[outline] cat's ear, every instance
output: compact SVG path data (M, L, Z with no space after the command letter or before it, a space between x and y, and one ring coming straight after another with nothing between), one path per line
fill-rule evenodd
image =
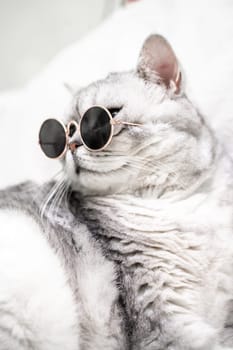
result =
M137 71L140 77L146 80L153 82L157 82L164 83L168 89L172 84L175 88L175 92L179 92L181 83L181 73L179 68L179 64L175 54L171 46L163 36L159 35L150 35L145 41L141 50L137 67Z

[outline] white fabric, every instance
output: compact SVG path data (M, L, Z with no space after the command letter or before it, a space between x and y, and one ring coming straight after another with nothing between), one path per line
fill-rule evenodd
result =
M60 169L59 162L46 159L40 150L38 144L38 132L41 122L49 116L63 117L71 96L64 86L65 82L72 86L81 86L99 78L103 78L109 71L125 70L135 67L139 51L144 39L151 33L159 33L164 35L171 43L186 73L188 95L211 121L212 125L218 132L220 138L226 140L226 145L233 154L233 148L231 139L233 119L233 89L232 85L233 69L233 2L228 0L194 0L190 1L180 0L145 0L131 4L124 8L119 10L94 31L84 38L73 45L65 49L50 63L46 69L36 76L32 82L20 90L5 92L0 95L0 160L1 164L0 181L0 188L27 179L42 181L50 177Z

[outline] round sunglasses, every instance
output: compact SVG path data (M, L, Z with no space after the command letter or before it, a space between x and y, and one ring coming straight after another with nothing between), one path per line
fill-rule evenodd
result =
M105 149L110 143L113 137L115 125L142 126L142 124L126 122L119 120L114 120L109 110L102 106L92 106L82 116L79 125L75 120L71 120L66 127L61 120L53 119L48 119L44 121L40 128L39 135L39 143L44 154L51 159L57 159L63 157L68 148L73 152L80 145L74 141L68 142L76 130L78 130L80 135L81 143L84 147L90 151L97 152Z

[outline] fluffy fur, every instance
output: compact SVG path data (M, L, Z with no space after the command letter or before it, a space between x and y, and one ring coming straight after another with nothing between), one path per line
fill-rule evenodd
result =
M0 232L0 274L1 278L0 289L0 348L5 350L10 349L70 349L77 350L79 347L79 338L76 330L78 320L73 296L67 282L67 278L57 256L51 252L38 226L33 219L18 211L7 210L0 213L1 226L5 224L6 230ZM68 314L65 310L69 310Z
M103 347L105 349L126 349L126 338L122 329L124 325L124 313L118 301L119 292L116 286L116 276L113 264L104 257L100 244L89 234L87 227L79 222L61 202L61 208L57 207L52 219L45 216L41 219L41 204L46 196L53 188L52 183L45 184L42 189L31 183L26 183L1 192L0 200L1 214L1 222L8 226L8 230L0 233L1 258L0 321L0 350L27 349L65 349L69 350L78 349L94 349ZM14 215L14 221L7 224Z
M155 35L148 38L143 46L136 71L110 74L106 79L94 83L78 92L74 99L72 110L67 119L79 119L86 109L95 104L120 109L115 118L143 124L141 128L116 126L113 140L106 150L93 154L80 145L74 154L68 151L62 162L66 181L71 187L67 209L64 199L58 200L65 190L62 186L60 193L49 184L40 189L35 186L24 185L2 192L0 206L21 207L35 219L47 241L46 249L51 250L51 259L62 262L60 279L67 277L68 284L60 289L64 298L69 288L72 292L68 301L73 303L70 310L64 305L63 312L68 316L60 326L71 340L74 333L81 349L186 350L216 350L233 348L232 336L233 258L232 206L233 200L232 162L221 148L203 117L187 98L178 60L169 44L160 36ZM46 192L51 193L42 211L43 221L39 216L41 203ZM52 322L46 326L52 331L58 317L51 307ZM75 334L71 325L73 307L77 314ZM51 302L49 298L40 300L40 308L46 308ZM28 298L19 287L18 297ZM77 140L79 136L77 131L69 141ZM8 349L12 338L8 331ZM3 260L3 269L7 270L7 263ZM29 276L29 282L33 284L34 279ZM62 347L62 338L59 344L56 348ZM44 296L47 290L42 288ZM44 332L41 339L46 339Z

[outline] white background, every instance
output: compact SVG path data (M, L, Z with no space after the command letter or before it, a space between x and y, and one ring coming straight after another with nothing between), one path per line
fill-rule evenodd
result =
M95 28L103 19L119 6L122 1L118 0L0 0L0 90L8 88L19 87L28 80L39 70L58 52L64 47L74 42L88 31Z
M74 86L81 86L99 78L103 78L109 71L132 69L136 64L139 50L146 36L153 32L163 34L171 43L186 72L187 93L209 121L219 138L233 155L233 48L233 0L141 0L115 12L96 28L97 21L90 32L77 41L73 35L71 45L66 47L53 58L48 65L34 75L33 79L18 90L10 90L0 94L0 187L29 179L37 181L43 181L49 178L60 169L59 162L49 160L44 157L39 148L37 142L39 126L44 119L49 116L64 117L70 95L64 87L64 82ZM12 47L25 45L25 40L16 36L23 28L18 28L16 24L19 13L19 2L11 0L12 8L4 20L6 30L0 34L6 49L8 44ZM45 33L48 38L47 44L57 40L56 32L59 26L54 29L51 12L46 8L47 14ZM21 74L18 70L18 76L15 82L18 86L28 79L37 65L30 63L27 73ZM15 84L11 73L6 64L2 70L3 81L2 86ZM84 11L82 19L85 23L100 10L91 5ZM59 49L59 40L46 57L42 55L39 60L38 67L42 67L48 58ZM70 6L64 13L64 18L70 17L75 18L76 7ZM14 58L8 53L6 58L14 72L14 65L18 64L17 54ZM24 51L23 55L24 59L31 61L30 52ZM37 27L38 33L43 32L43 22L38 19L41 25ZM34 24L32 20L31 27L33 32ZM73 4L68 0L65 4ZM53 6L55 12L57 6ZM21 71L25 71L25 66Z

